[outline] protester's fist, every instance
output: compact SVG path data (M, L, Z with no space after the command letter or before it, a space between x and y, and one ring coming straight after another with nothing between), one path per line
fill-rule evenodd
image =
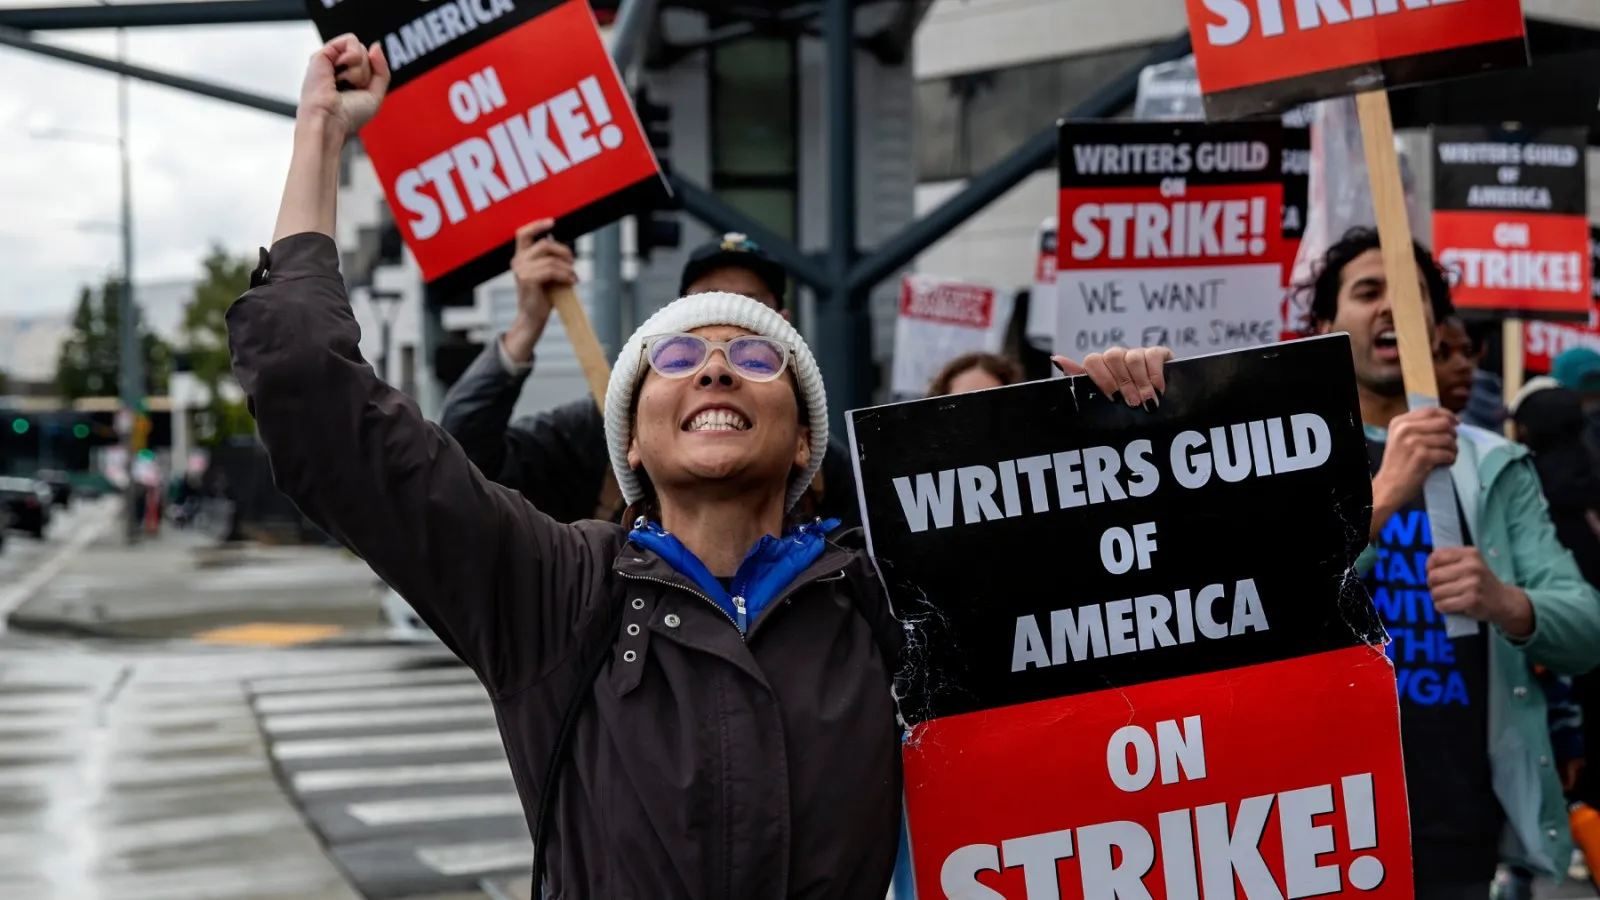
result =
M1435 609L1444 614L1456 613L1499 626L1515 638L1531 632L1531 605L1524 593L1501 582L1490 569L1476 547L1450 547L1436 549L1430 554L1427 564L1427 580Z
M307 65L297 116L301 121L313 121L334 126L341 137L356 133L375 116L389 86L391 73L381 45L375 42L370 48L364 47L353 34L345 34L333 39L313 54ZM349 87L339 90L341 82Z
M1131 407L1141 407L1153 411L1159 404L1159 396L1165 392L1164 364L1173 358L1172 350L1164 347L1138 348L1129 349L1113 347L1101 353L1093 353L1086 357L1081 365L1063 356L1053 356L1052 360L1064 375L1088 375L1101 391L1114 401L1120 401Z
M1456 429L1459 423L1455 415L1439 406L1409 411L1397 416L1391 421L1380 470L1374 479L1375 500L1381 496L1386 506L1400 507L1409 502L1420 493L1429 472L1439 467L1453 465L1457 451Z
M518 230L511 268L516 282L520 315L541 321L548 317L550 310L549 291L556 286L576 284L575 259L571 249L547 235L555 222L551 219L542 219L524 226Z
M546 325L552 309L550 291L556 286L576 284L575 260L572 249L548 236L555 220L547 218L530 223L517 230L511 266L517 289L518 315L504 338L504 347L511 358L519 363L528 361Z

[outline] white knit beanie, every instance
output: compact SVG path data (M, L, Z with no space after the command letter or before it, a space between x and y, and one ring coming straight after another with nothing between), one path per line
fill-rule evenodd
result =
M631 505L643 496L643 489L637 474L628 466L627 453L631 437L630 409L642 369L648 365L643 353L644 338L667 333L685 333L704 326L727 325L785 342L794 349L791 365L809 420L811 451L808 467L791 481L784 510L793 509L821 467L828 444L828 426L826 394L820 370L803 338L778 312L746 296L721 291L684 296L660 309L638 328L624 345L611 374L605 401L605 431L613 470L625 501Z

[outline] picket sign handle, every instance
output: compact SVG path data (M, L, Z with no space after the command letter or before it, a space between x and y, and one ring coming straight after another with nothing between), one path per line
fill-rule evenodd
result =
M549 295L552 306L560 316L569 341L581 366L595 402L603 414L610 376L610 365L604 350L574 289L569 284L552 287Z
M1389 100L1385 89L1355 95L1372 197L1409 408L1418 409L1438 405L1439 399L1434 367L1434 336L1427 326L1394 137ZM1429 518L1434 548L1462 547L1460 504L1448 468L1437 468L1429 474L1424 487L1424 499ZM1479 622L1461 614L1446 614L1446 632L1451 637L1477 634Z
M1523 352L1524 340L1524 321L1519 317L1512 316L1505 319L1502 324L1502 365L1503 375L1502 396L1507 403L1523 387L1525 379ZM1516 439L1515 424L1509 417L1504 424L1505 436L1512 441Z

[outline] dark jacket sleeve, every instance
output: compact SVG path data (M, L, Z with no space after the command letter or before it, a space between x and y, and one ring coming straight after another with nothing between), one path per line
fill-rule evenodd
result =
M508 421L528 375L527 371L517 375L507 372L500 359L497 339L491 340L445 396L439 424L459 443L471 461L486 475L498 483L517 490L521 487L506 478L515 471L506 467Z
M506 451L502 483L520 490L534 505L558 521L568 523L589 519L598 506L603 478L610 465L602 415L593 400L586 394L583 398L511 424L504 436Z
M380 380L359 354L359 332L339 273L337 246L325 235L300 233L273 246L266 275L252 278L252 287L229 308L227 322L234 372L246 395L278 487L314 523L363 558L499 696L523 689L557 665L577 647L576 634L590 618L619 541L615 526L568 527L555 522L512 491L489 482L442 429L424 419L414 400Z

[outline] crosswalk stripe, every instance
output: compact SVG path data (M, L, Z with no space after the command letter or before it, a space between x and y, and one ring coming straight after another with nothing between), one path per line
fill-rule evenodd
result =
M353 818L371 827L517 815L523 811L520 801L514 793L498 793L381 801L350 804L345 809Z
M444 876L460 876L532 867L533 849L530 840L484 842L418 847L415 852L417 860Z
M345 708L410 707L431 704L486 700L488 694L480 684L474 682L469 684L426 686L421 687L303 693L264 696L256 699L257 710L264 715L280 713L321 711Z
M249 682L251 690L258 695L298 692L307 692L452 683L478 683L472 671L464 667L440 667L423 669L390 671L372 671L263 678Z
M436 723L494 721L493 708L486 703L480 706L464 705L385 710L285 714L262 717L262 728L271 735L306 731L407 726Z
M305 739L275 742L271 751L277 759L286 761L377 754L389 754L482 748L492 747L498 749L503 745L498 730L485 729L468 731L433 733L412 733L336 738Z
M89 693L63 692L57 693L22 694L0 694L0 714L27 714L68 711L82 707L87 703L92 703L93 695Z
M324 791L484 781L511 777L509 763L503 759L476 762L366 768L315 770L295 773L291 780L297 793L312 793Z

